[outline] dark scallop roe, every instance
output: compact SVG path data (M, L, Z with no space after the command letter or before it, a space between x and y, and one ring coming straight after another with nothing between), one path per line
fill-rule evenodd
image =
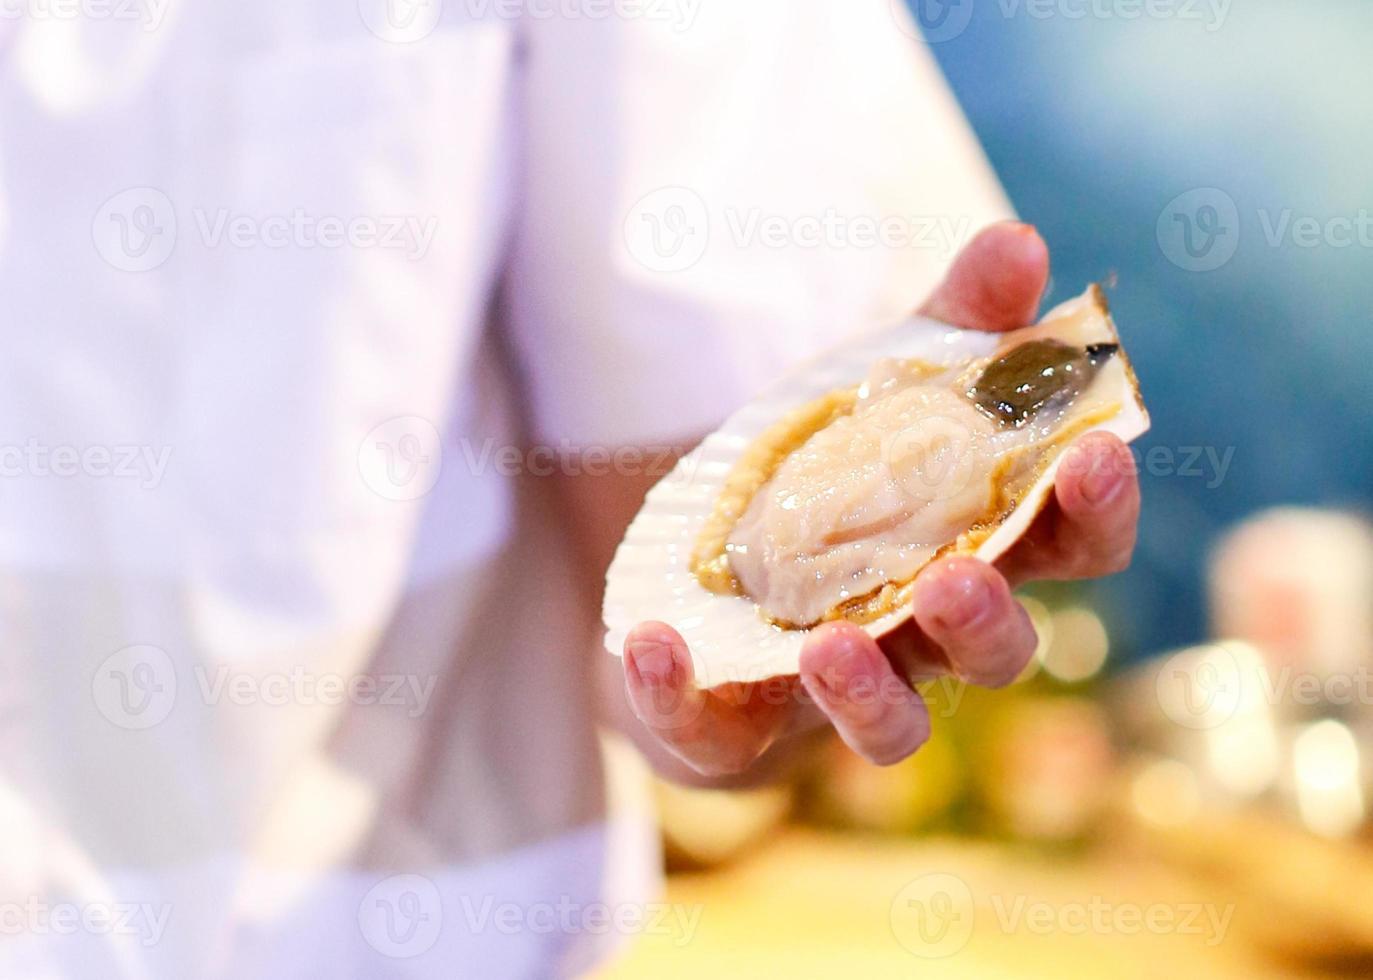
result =
M1119 349L1117 344L1101 344L1077 347L1054 340L1034 340L1021 345L991 362L968 390L968 396L980 410L1005 428L1018 428L1030 421L1049 403L1065 403L1076 397L1087 385L1096 372Z

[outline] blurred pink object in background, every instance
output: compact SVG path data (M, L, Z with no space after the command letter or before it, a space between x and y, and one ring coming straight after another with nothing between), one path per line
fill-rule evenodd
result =
M1263 650L1273 669L1291 668L1320 675L1350 672L1373 661L1373 527L1360 515L1320 509L1284 508L1261 512L1222 539L1212 559L1209 576L1211 612L1214 636L1245 640Z

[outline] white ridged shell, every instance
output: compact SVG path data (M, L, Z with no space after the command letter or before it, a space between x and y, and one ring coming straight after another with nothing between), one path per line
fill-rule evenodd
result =
M805 632L782 630L765 622L749 598L712 594L699 584L689 567L694 544L738 458L764 431L791 410L833 391L861 383L881 358L916 358L942 365L954 365L1031 339L1061 335L1057 325L1071 323L1074 340L1081 342L1084 328L1090 336L1086 342L1119 342L1099 289L1095 288L1052 311L1036 326L1004 334L962 330L925 318L914 318L848 343L805 364L730 417L648 494L643 508L629 528L608 572L603 612L607 648L619 657L629 630L639 622L658 619L680 631L691 651L698 683L703 687L796 674ZM975 556L988 562L997 559L1024 534L1052 492L1061 453L996 531L978 549ZM1118 359L1129 391L1122 391L1122 412L1087 431L1110 431L1128 442L1148 431L1149 422L1123 352ZM911 616L906 608L863 626L872 636L886 635Z

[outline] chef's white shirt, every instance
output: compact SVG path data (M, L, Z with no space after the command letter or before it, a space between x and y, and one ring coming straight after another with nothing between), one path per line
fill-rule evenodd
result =
M900 6L884 0L463 0L301 0L263 5L192 0L5 0L0 36L0 977L557 977L588 968L653 900L654 836L646 809L607 789L592 712L587 574L567 557L543 457L509 448L662 446L706 429L795 360L912 307L975 230L1010 211L959 111Z

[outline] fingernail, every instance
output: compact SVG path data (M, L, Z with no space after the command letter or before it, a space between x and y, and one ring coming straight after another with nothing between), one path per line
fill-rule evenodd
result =
M1123 476L1113 464L1114 455L1104 455L1097 458L1081 482L1080 489L1083 498L1091 506L1098 507L1108 502L1123 484Z
M984 576L976 573L957 577L944 585L941 608L935 614L935 618L946 630L955 631L967 629L988 613L992 604L992 591Z
M627 658L630 669L638 681L647 686L655 688L670 685L677 666L670 646L655 641L643 640L631 643L627 650Z

